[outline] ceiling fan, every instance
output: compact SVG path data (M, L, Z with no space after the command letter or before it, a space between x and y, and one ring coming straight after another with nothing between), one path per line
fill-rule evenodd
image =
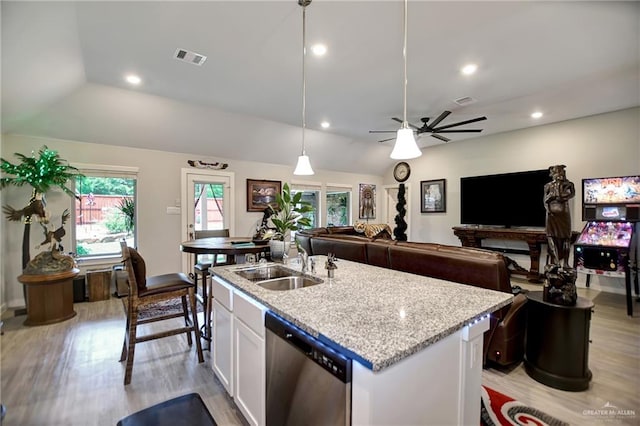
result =
M420 118L423 124L420 127L409 123L409 126L414 129L417 135L428 133L433 137L449 143L450 139L439 134L442 133L474 133L481 132L483 129L451 129L455 127L486 120L486 117L479 117L472 119L437 127L439 123L443 121L451 112L446 110L429 124L430 117L426 117ZM383 130L378 131L374 130L370 130L369 133L395 133L398 131L394 130L385 131ZM397 122L402 123L401 119L394 117L392 119ZM385 142L396 138L390 138L388 139L381 140L378 142Z

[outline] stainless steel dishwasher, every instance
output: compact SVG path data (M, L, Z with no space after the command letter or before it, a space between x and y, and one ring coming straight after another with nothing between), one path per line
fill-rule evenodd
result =
M341 425L351 425L351 359L343 356L308 334L271 312L267 312L265 320L266 328L266 426Z

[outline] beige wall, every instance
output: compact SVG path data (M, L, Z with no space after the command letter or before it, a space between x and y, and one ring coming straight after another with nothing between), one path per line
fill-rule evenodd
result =
M571 204L573 229L580 232L585 224L581 219L581 207L582 197L581 182L583 178L627 175L640 173L640 107L516 131L445 144L425 149L422 156L414 160L409 160L412 170L409 182L411 186L411 222L407 233L410 240L435 242L456 245L461 244L450 228L460 225L460 177L541 169L556 164L566 164L567 176L576 186L576 195ZM421 180L441 179L446 178L447 205L445 213L420 213L419 193ZM602 288L611 291L624 292L623 279L597 278L591 280L593 288ZM513 248L527 248L524 244L488 241L491 244ZM487 202L500 202L500 191L498 187L487 197ZM512 256L524 267L529 268L529 258L525 256ZM391 169L384 175L387 183L392 181ZM579 284L584 282L585 275L579 274Z
M441 145L425 149L422 158L408 161L413 169L410 179L410 219L408 233L410 240L439 242L454 245L460 244L450 228L459 225L459 177L537 169L560 163L567 165L567 177L576 184L577 193L572 204L574 230L579 231L583 226L580 210L582 196L580 184L582 178L640 173L640 107L627 110ZM148 262L148 271L152 274L172 272L180 269L181 261L178 248L181 240L181 216L166 214L166 207L175 205L175 200L180 198L180 174L189 159L229 162L228 172L235 172L235 234L249 236L262 213L246 213L246 178L268 179L292 182L292 167L212 158L197 158L182 154L4 134L0 151L3 158L12 159L15 152L27 154L45 144L71 162L139 167L139 211L138 245ZM20 274L22 226L1 219L1 288L2 307L23 305L22 288L15 278ZM377 199L378 217L382 218L384 191L382 186L394 184L390 169L382 176L360 175L318 170L308 180L315 182L351 184L354 190L353 219L357 218L357 191L359 182L378 184ZM419 191L420 180L447 178L447 212L440 214L420 214ZM0 203L22 207L29 196L28 188L6 188L0 192ZM601 278L592 280L592 286L610 291L624 292L622 279ZM49 208L54 212L66 208L70 202L69 197L57 191L48 194ZM32 257L40 234L38 230L32 229ZM514 256L521 265L528 268L528 257ZM501 194L497 191L489 201L495 202ZM507 243L506 247L519 248L518 243ZM69 237L62 244L70 248ZM584 283L584 276L580 275L578 284Z
M256 224L262 217L262 213L246 212L246 178L298 182L307 180L313 182L351 185L353 189L353 220L357 219L357 192L359 183L382 184L382 177L317 170L315 175L308 177L293 177L293 163L290 167L278 165L246 162L216 158L196 158L191 155L78 142L13 135L3 135L1 156L12 162L17 162L13 154L17 152L27 155L45 145L59 152L61 158L73 163L97 164L138 167L138 246L146 261L149 275L179 271L182 265L179 245L182 240L181 215L167 215L167 207L173 207L181 197L181 170L187 166L187 160L219 161L228 163L229 167L223 171L235 173L235 186L232 190L235 198L235 236L251 236ZM21 285L16 278L21 272L22 224L2 220L0 226L2 230L2 306L19 306L24 304ZM30 194L30 187L16 188L10 187L0 191L2 205L9 204L17 208L23 208ZM47 207L54 215L70 206L71 198L56 190L47 194ZM31 232L31 257L39 252L33 248L43 238L39 225L33 225ZM67 235L62 243L65 248L71 248L70 231L67 227ZM377 199L381 199L380 190Z

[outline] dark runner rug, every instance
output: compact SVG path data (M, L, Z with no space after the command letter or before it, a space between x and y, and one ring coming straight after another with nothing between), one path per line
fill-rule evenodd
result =
M511 425L532 426L564 426L569 424L550 416L537 409L525 405L503 394L485 386L482 386L481 421L481 426L507 426Z

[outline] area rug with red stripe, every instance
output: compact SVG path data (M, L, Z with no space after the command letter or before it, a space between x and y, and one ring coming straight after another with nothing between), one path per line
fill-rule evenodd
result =
M510 425L533 426L564 426L569 424L549 415L537 409L528 406L488 387L482 385L481 426L506 426Z

